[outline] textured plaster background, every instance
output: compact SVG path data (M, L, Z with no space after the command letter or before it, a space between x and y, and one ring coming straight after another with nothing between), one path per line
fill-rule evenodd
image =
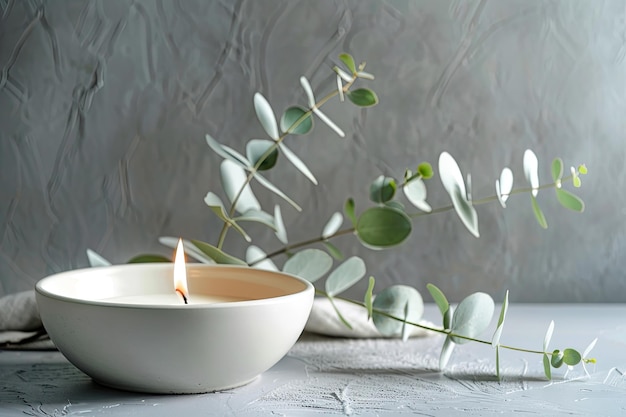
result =
M583 216L561 208L550 191L538 195L550 227L545 232L535 222L527 196L512 197L506 211L494 204L478 208L481 239L470 235L453 212L417 219L411 239L400 249L378 253L360 247L348 236L335 242L349 254L363 255L380 285L408 282L424 292L426 282L435 282L455 301L472 291L485 290L500 299L508 287L512 301L626 301L624 195L626 87L626 1L378 1L22 1L0 0L0 295L30 288L38 279L50 273L88 265L84 249L91 248L117 264L141 252L172 253L156 241L163 234L215 241L219 223L202 201L208 190L222 194L219 178L219 158L206 146L205 133L242 152L248 139L265 135L254 115L251 97L260 90L278 113L293 103L305 104L297 78L306 74L318 96L334 88L331 69L341 51L349 51L378 77L369 85L379 93L380 106L363 110L333 101L325 109L348 134L343 141L319 121L312 135L289 139L287 144L307 162L321 183L315 188L287 162L266 175L307 209L301 216L287 205L282 206L291 242L316 235L349 194L357 200L357 210L366 208L368 182L382 173L398 177L424 159L435 164L441 150L451 151L464 172L472 172L474 197L493 195L493 183L503 166L510 166L522 186L521 158L526 147L534 149L540 159L540 177L548 181L551 158L561 155L568 167L585 161L590 171L578 193L588 203ZM437 178L428 183L430 203L435 207L450 203ZM280 246L273 234L260 227L252 229L257 243L270 251ZM245 241L231 232L226 247L238 256L245 252ZM269 212L277 199L256 187L258 197Z

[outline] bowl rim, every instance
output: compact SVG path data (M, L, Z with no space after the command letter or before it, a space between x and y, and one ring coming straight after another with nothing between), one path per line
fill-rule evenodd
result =
M158 269L167 268L173 268L173 263L138 263L136 264L128 264L103 266L75 269L51 274L39 280L35 285L35 292L37 296L41 296L60 301L86 305L116 308L139 309L143 310L148 309L189 310L234 308L272 304L311 293L313 297L315 289L311 282L292 274L280 271L274 271L240 265L220 264L207 264L197 263L187 264L187 268L202 269L228 269L253 270L270 275L277 274L294 280L304 284L304 289L279 296L258 299L231 301L222 303L204 304L182 304L178 305L160 304L144 304L122 303L108 301L84 299L58 294L44 288L47 282L55 280L60 276L79 274L88 271L98 271L119 269L148 268Z

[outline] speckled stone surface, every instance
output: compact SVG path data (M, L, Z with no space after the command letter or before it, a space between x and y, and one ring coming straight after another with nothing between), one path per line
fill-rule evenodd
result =
M316 188L286 162L266 176L306 208L303 215L283 204L283 213L291 242L319 234L326 220L352 195L358 211L366 207L368 182L381 174L397 176L425 159L435 164L440 151L451 151L464 172L471 172L475 199L493 194L494 182L503 166L511 166L519 184L525 184L520 163L525 148L533 148L540 158L540 177L548 181L551 158L561 155L568 167L585 161L590 171L578 193L588 204L584 216L563 210L550 191L538 195L550 228L544 232L535 222L527 195L512 197L506 211L493 204L478 208L481 240L472 237L452 212L418 219L408 244L392 252L371 252L347 236L334 242L348 254L361 254L381 286L405 282L423 290L426 282L436 282L454 301L480 288L500 299L508 288L513 301L626 301L624 195L624 161L626 154L626 7L623 1L379 1L74 1L0 0L0 295L27 289L50 273L88 265L85 250L90 247L117 264L143 252L171 253L156 242L161 234L216 241L219 223L202 201L209 189L221 195L218 157L206 147L205 132L243 153L247 140L265 136L253 113L252 96L261 91L279 114L290 104L306 102L297 79L306 74L318 96L335 87L331 69L341 51L350 52L378 77L369 84L380 96L380 106L366 110L333 100L324 109L348 134L342 141L320 121L311 135L286 140L309 166L321 183ZM256 244L273 251L280 242L264 227L251 228ZM428 183L429 201L436 208L450 203L437 178ZM242 257L247 243L231 232L225 248ZM262 204L271 212L278 199L254 185ZM359 298L364 287L352 291Z
M490 345L466 344L457 346L445 371L438 372L438 356L444 337L434 336L411 339L405 343L399 340L330 338L309 334L303 336L284 359L250 384L236 389L201 395L150 395L113 390L96 384L66 361L58 352L0 352L0 413L3 417L34 416L208 416L394 416L415 415L436 417L506 415L592 416L597 417L622 416L626 409L626 365L623 354L626 344L625 327L622 319L626 313L625 305L512 305L509 309L501 343L532 349L540 348L550 319L556 323L550 349L570 347L583 351L590 341L597 337L598 341L590 355L598 360L596 365L588 365L589 377L579 365L567 373L565 367L553 371L553 381L546 381L540 356L501 349L502 382L495 378L495 351ZM426 317L434 321L438 319L437 306L427 305ZM495 321L484 336L488 341L495 327Z

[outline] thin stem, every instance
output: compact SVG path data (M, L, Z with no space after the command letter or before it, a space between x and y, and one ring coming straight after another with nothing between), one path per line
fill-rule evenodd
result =
M409 321L392 315L384 311L373 309L375 313L403 323L405 323L422 329L470 341L487 345L493 345L490 341L483 340L454 333L449 330L443 329L444 328L433 327ZM544 354L552 356L553 352L546 352L538 350L529 349L500 344L499 346L505 349L534 354ZM316 294L331 298L339 299L343 301L348 302L366 309L366 305L362 302L347 298L341 297L329 297L326 292L316 289Z
M249 265L253 266L266 259L272 258L279 255L283 254L295 249L321 242L343 235L349 234L354 232L356 228L352 227L337 231L333 235L326 237L321 237L323 236L313 238L293 244L285 246L273 252L267 254L266 256L254 261L254 262Z

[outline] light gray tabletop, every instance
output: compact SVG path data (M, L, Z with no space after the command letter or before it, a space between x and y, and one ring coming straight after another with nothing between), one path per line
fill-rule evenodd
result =
M247 386L223 392L198 395L164 396L123 392L99 386L71 365L57 352L34 352L0 351L0 416L191 416L234 415L238 416L399 415L447 416L462 415L558 415L621 416L626 414L626 305L521 305L511 304L501 343L541 350L545 332L551 319L555 321L555 329L550 348L572 347L581 351L597 336L598 342L592 353L599 363L588 366L591 376L587 377L579 365L565 375L566 369L555 370L552 382L545 379L540 356L503 350L501 356L504 377L502 383L495 380L495 352L490 346L474 344L457 346L446 370L442 374L436 370L442 337L438 336L411 339L407 342L374 339L362 340L330 338L305 334L282 361ZM424 318L439 322L435 306L429 305Z

